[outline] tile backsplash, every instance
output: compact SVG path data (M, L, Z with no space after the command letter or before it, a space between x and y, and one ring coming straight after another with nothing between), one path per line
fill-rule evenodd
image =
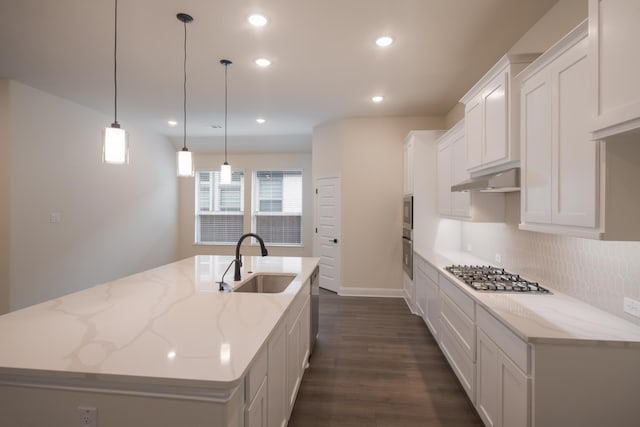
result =
M507 222L495 224L483 223L462 223L461 239L462 249L467 250L470 246L472 254L494 265L500 265L529 279L572 296L618 316L640 325L640 319L623 312L623 298L628 297L640 301L640 242L608 242L518 230L519 215L519 193L507 193ZM501 262L496 262L496 254L501 255Z

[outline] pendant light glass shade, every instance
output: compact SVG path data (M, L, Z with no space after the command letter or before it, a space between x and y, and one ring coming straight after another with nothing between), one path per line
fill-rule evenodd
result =
M103 129L103 148L102 159L103 163L112 164L127 164L129 159L128 140L128 135L126 131L122 129L115 123L110 126Z
M121 128L117 120L117 30L118 2L115 0L114 23L114 114L114 121L110 126L103 129L102 136L102 162L109 164L126 164L129 162L128 143L128 135L126 131Z
M177 152L177 175L180 177L194 177L194 166L192 154L188 149L186 145L186 137L187 131L186 127L187 121L187 93L186 89L187 85L187 74L186 70L187 56L187 35L186 24L190 23L194 20L190 15L183 13L176 14L178 20L184 24L184 56L183 69L184 73L183 94L183 111L184 115L183 126L183 148Z
M220 181L221 184L231 184L231 180L232 176L231 167L226 161L221 167L220 172L221 176Z
M194 166L191 152L183 149L183 150L177 152L177 174L181 177L185 177L194 176Z

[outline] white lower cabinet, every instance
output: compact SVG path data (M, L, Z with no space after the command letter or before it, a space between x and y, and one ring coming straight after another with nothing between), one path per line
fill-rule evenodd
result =
M285 427L288 419L288 403L285 380L287 371L286 366L286 340L287 336L286 327L286 322L283 322L274 332L269 342L268 363L268 379L267 383L268 397L268 427Z
M477 344L476 409L487 427L529 427L528 421L529 377L515 365L482 329L478 327L477 336Z
M405 301L412 313L416 313L415 302L415 285L414 280L411 279L407 274L403 272L403 292Z
M468 395L471 401L474 402L476 389L475 382L475 360L476 350L475 327L475 305L472 299L462 292L444 276L439 277L440 294L440 316L439 343L444 354Z
M305 299L300 300L300 295L298 295L292 304L292 309L289 314L288 319L286 346L287 347L286 368L286 377L287 413L287 419L290 415L301 383L304 370L306 366L309 349L309 333L308 329L309 321L309 312L310 296L306 294L301 296Z
M244 427L286 427L301 383L303 374L308 362L309 353L310 315L310 303L309 284L307 283L293 301L285 317L274 330L265 349L256 357L245 379L245 398Z
M268 409L267 394L267 378L265 377L259 388L257 393L246 409L245 418L245 427L268 427L267 413Z

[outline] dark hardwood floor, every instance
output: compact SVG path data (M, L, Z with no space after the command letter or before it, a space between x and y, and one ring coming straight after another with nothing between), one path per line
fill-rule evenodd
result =
M306 370L288 427L361 427L392 427L483 426L481 421L422 319L411 314L403 299L392 298L373 298L341 297L321 289L319 337L310 360L310 367Z

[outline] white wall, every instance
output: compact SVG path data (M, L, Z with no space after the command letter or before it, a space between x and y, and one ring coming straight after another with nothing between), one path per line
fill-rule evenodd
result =
M372 293L393 294L382 290L399 290L402 286L402 247L401 243L403 180L403 142L409 131L416 130L441 129L444 125L444 117L385 117L381 118L352 118L326 123L314 128L312 144L314 182L317 177L341 176L342 230L341 242L342 260L341 288L348 293L348 288L369 289Z
M269 254L279 256L311 256L313 241L312 231L313 221L313 194L311 166L311 153L305 153L271 153L241 154L229 153L228 160L234 171L244 171L245 179L245 215L244 228L245 232L251 232L251 220L248 214L251 206L252 172L258 170L303 170L303 247L288 247L268 246ZM195 245L195 178L180 178L179 183L179 257L183 258L200 254L207 255L231 255L235 253L235 245ZM194 158L195 170L219 170L220 166L224 161L224 156L220 154L195 154ZM244 241L242 255L259 255L259 247L249 247L252 242Z
M130 134L130 163L127 167L101 164L101 129L111 123L111 118L66 100L12 81L9 85L11 131L11 195L4 199L10 206L10 291L11 309L16 309L176 260L177 224L177 191L174 149L166 138L129 126L124 116L120 121ZM53 225L49 221L51 212L60 212L61 222Z
M11 145L10 142L10 131L9 127L10 123L9 108L9 80L0 80L0 202L0 243L0 314L8 312L10 305L10 284L9 280L10 250L10 203L4 202L10 200Z

